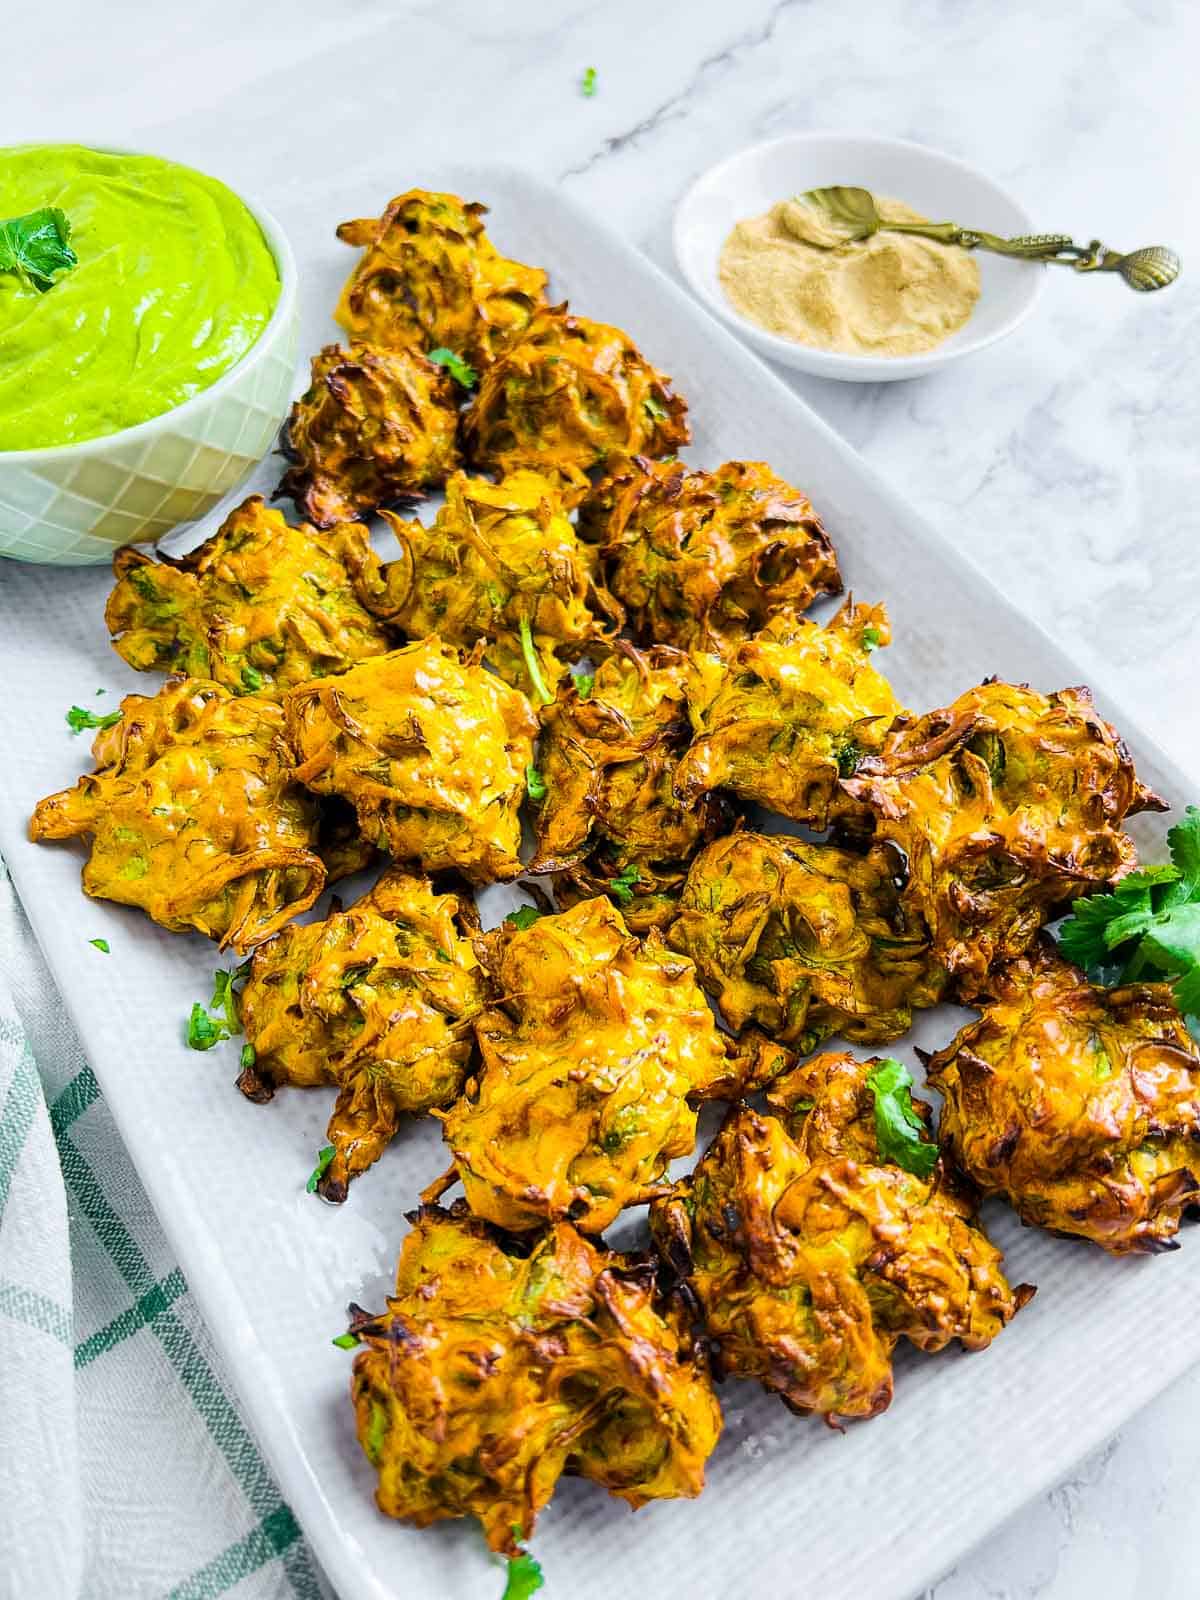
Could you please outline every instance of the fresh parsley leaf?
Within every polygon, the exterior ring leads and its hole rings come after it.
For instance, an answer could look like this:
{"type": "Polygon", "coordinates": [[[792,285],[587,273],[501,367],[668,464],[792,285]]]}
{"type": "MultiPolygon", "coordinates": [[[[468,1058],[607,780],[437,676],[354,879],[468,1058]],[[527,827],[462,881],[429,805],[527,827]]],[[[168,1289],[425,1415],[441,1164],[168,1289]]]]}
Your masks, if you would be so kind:
{"type": "Polygon", "coordinates": [[[930,1177],[938,1158],[938,1145],[924,1140],[925,1125],[914,1109],[911,1096],[912,1079],[906,1068],[894,1058],[883,1058],[868,1075],[866,1082],[874,1095],[876,1136],[880,1157],[921,1178],[930,1177]]]}
{"type": "Polygon", "coordinates": [[[357,1334],[350,1332],[346,1332],[335,1338],[331,1341],[334,1346],[341,1349],[348,1349],[357,1347],[361,1342],[357,1334]]]}
{"type": "Polygon", "coordinates": [[[263,686],[264,681],[261,673],[249,663],[242,666],[240,675],[241,683],[248,692],[257,693],[263,686]]]}
{"type": "Polygon", "coordinates": [[[591,673],[581,673],[574,676],[574,686],[580,699],[584,700],[589,699],[593,691],[595,674],[591,673]]]}
{"type": "Polygon", "coordinates": [[[474,389],[478,376],[474,368],[462,357],[445,347],[440,347],[428,352],[428,359],[443,367],[457,383],[466,389],[474,389]]]}
{"type": "Polygon", "coordinates": [[[122,714],[120,709],[103,717],[94,712],[73,705],[66,715],[66,720],[73,733],[77,734],[88,729],[103,729],[113,726],[121,719],[122,714]]]}
{"type": "Polygon", "coordinates": [[[526,790],[530,800],[535,803],[539,803],[545,799],[548,789],[544,776],[536,766],[531,763],[526,766],[525,773],[526,790]]]}
{"type": "Polygon", "coordinates": [[[90,945],[102,953],[106,954],[110,954],[110,947],[108,941],[102,938],[95,938],[88,941],[90,945]]]}
{"type": "Polygon", "coordinates": [[[1078,899],[1056,933],[1063,955],[1084,968],[1095,981],[1130,981],[1141,976],[1173,979],[1173,998],[1183,1014],[1200,1017],[1200,809],[1189,805],[1182,820],[1170,829],[1166,838],[1172,861],[1137,869],[1118,882],[1111,893],[1078,899]]]}
{"type": "Polygon", "coordinates": [[[20,216],[0,221],[0,271],[12,271],[42,293],[53,287],[57,275],[77,265],[78,257],[69,243],[70,223],[62,209],[57,207],[44,207],[20,216]]]}
{"type": "Polygon", "coordinates": [[[610,893],[614,896],[621,907],[627,907],[632,904],[634,897],[633,890],[640,880],[638,868],[632,864],[627,866],[617,875],[610,880],[608,886],[610,893]]]}
{"type": "Polygon", "coordinates": [[[543,1587],[545,1581],[539,1562],[524,1550],[517,1556],[508,1560],[506,1587],[501,1600],[527,1600],[543,1587]]]}
{"type": "Polygon", "coordinates": [[[214,1019],[200,1002],[195,1002],[192,1007],[187,1026],[187,1042],[190,1047],[197,1050],[209,1050],[221,1041],[230,1037],[230,1033],[218,1019],[214,1019]]]}
{"type": "Polygon", "coordinates": [[[658,421],[668,421],[669,414],[666,408],[654,397],[649,396],[643,402],[644,408],[651,417],[658,421]]]}
{"type": "Polygon", "coordinates": [[[535,907],[531,905],[524,905],[506,915],[505,922],[514,925],[519,931],[524,931],[531,927],[540,917],[542,913],[535,907]]]}
{"type": "Polygon", "coordinates": [[[518,625],[522,652],[529,677],[534,690],[543,703],[550,704],[554,698],[548,689],[541,671],[533,641],[531,626],[527,617],[521,617],[518,625]]]}
{"type": "Polygon", "coordinates": [[[594,97],[596,93],[598,76],[596,67],[587,67],[583,73],[580,82],[580,91],[583,96],[589,98],[594,97]]]}
{"type": "Polygon", "coordinates": [[[864,648],[869,654],[881,645],[881,631],[875,624],[869,624],[863,629],[862,642],[864,648]]]}
{"type": "Polygon", "coordinates": [[[306,1191],[311,1194],[315,1192],[320,1181],[329,1167],[334,1157],[335,1151],[333,1145],[326,1145],[320,1149],[315,1166],[306,1183],[306,1191]]]}

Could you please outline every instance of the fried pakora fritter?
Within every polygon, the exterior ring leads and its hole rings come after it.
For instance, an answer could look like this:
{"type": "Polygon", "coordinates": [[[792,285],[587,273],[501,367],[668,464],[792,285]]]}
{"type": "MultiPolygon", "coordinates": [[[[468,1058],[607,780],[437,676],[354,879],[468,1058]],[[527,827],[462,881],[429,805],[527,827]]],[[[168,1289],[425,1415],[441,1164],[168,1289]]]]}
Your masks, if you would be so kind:
{"type": "Polygon", "coordinates": [[[293,463],[281,482],[279,493],[292,497],[304,516],[321,529],[401,501],[417,499],[430,487],[440,487],[460,464],[457,440],[457,404],[453,385],[443,369],[416,351],[355,343],[348,350],[331,344],[313,358],[310,387],[292,407],[283,435],[283,450],[293,463]]]}
{"type": "Polygon", "coordinates": [[[500,1000],[475,1025],[483,1065],[461,1101],[444,1116],[444,1133],[456,1166],[425,1198],[435,1198],[459,1176],[472,1212],[517,1232],[568,1219],[588,1233],[600,1233],[626,1206],[642,1203],[660,1189],[669,1160],[692,1151],[696,1125],[695,1103],[725,1084],[731,1071],[726,1049],[694,976],[692,962],[667,950],[655,929],[639,941],[608,901],[597,897],[520,929],[505,922],[495,934],[491,963],[500,1000]]]}
{"type": "Polygon", "coordinates": [[[637,933],[670,920],[691,856],[726,824],[728,808],[720,796],[706,796],[694,810],[685,810],[674,797],[672,784],[677,761],[691,739],[686,705],[687,657],[667,646],[640,652],[626,644],[599,666],[585,693],[577,685],[563,690],[543,713],[539,765],[546,791],[535,812],[536,848],[530,872],[556,872],[555,893],[561,907],[605,892],[619,897],[627,925],[637,933]]]}
{"type": "Polygon", "coordinates": [[[621,464],[595,487],[580,510],[580,534],[598,543],[610,587],[627,609],[635,637],[646,644],[657,642],[720,653],[758,630],[780,610],[803,612],[820,596],[841,593],[842,584],[833,547],[808,498],[761,463],[728,462],[712,473],[689,468],[679,461],[659,462],[638,458],[621,464]]]}
{"type": "Polygon", "coordinates": [[[401,558],[384,569],[378,596],[367,603],[410,636],[419,638],[435,632],[448,643],[468,647],[485,640],[485,658],[506,681],[541,699],[550,699],[569,662],[606,647],[624,619],[621,609],[598,581],[596,553],[578,540],[555,484],[533,471],[516,471],[498,484],[456,473],[446,484],[446,500],[431,527],[384,512],[401,548],[401,558]]]}
{"type": "Polygon", "coordinates": [[[462,1091],[473,1049],[472,1021],[485,1005],[484,979],[468,935],[478,929],[473,906],[455,895],[435,893],[428,881],[392,868],[347,912],[336,906],[324,921],[290,926],[257,950],[240,999],[240,1017],[255,1060],[243,1070],[238,1085],[251,1100],[268,1100],[278,1085],[335,1085],[338,1092],[326,1139],[335,1152],[317,1187],[326,1200],[344,1201],[350,1181],[375,1162],[396,1132],[402,1114],[420,1114],[452,1102],[462,1091]]]}
{"type": "Polygon", "coordinates": [[[849,600],[826,627],[783,611],[775,615],[756,636],[740,641],[725,659],[713,654],[696,654],[689,700],[696,741],[678,764],[674,792],[686,805],[720,787],[817,830],[828,825],[840,778],[865,751],[879,748],[889,725],[901,709],[888,682],[870,663],[871,650],[890,641],[886,609],[849,600]]]}
{"type": "Polygon", "coordinates": [[[235,693],[277,698],[293,684],[343,671],[356,661],[386,652],[393,645],[383,624],[365,609],[357,590],[378,564],[362,523],[341,524],[323,533],[305,524],[296,528],[255,494],[234,509],[214,535],[181,559],[158,552],[156,560],[127,545],[113,557],[116,582],[104,614],[117,653],[135,670],[159,670],[217,681],[235,693]]]}
{"type": "Polygon", "coordinates": [[[614,1253],[562,1223],[520,1242],[465,1214],[461,1205],[448,1212],[429,1206],[415,1213],[400,1256],[396,1291],[382,1317],[355,1321],[362,1348],[354,1360],[352,1388],[360,1444],[379,1473],[377,1500],[383,1512],[423,1527],[447,1518],[476,1515],[491,1548],[514,1556],[564,1473],[586,1477],[637,1508],[654,1499],[698,1496],[704,1484],[704,1466],[720,1435],[720,1412],[701,1356],[692,1345],[678,1299],[657,1293],[653,1260],[614,1253]]]}
{"type": "Polygon", "coordinates": [[[1029,954],[993,972],[980,1019],[964,1027],[950,1044],[927,1060],[928,1079],[945,1097],[939,1136],[952,1159],[983,1192],[1003,1194],[1027,1224],[1094,1241],[1113,1254],[1170,1250],[1184,1210],[1200,1203],[1200,1054],[1164,983],[1135,983],[1108,990],[1093,985],[1043,937],[1029,954]]]}
{"type": "Polygon", "coordinates": [[[519,806],[525,792],[526,769],[532,762],[537,723],[528,699],[477,663],[433,637],[359,664],[342,675],[299,686],[286,695],[284,705],[288,734],[299,759],[295,777],[319,795],[340,795],[354,805],[364,839],[404,862],[418,863],[427,872],[458,870],[475,882],[509,879],[521,872],[519,806]]]}
{"type": "Polygon", "coordinates": [[[841,788],[863,808],[876,840],[890,843],[908,880],[904,899],[927,923],[935,953],[968,999],[994,962],[1020,955],[1043,923],[1077,898],[1117,879],[1136,862],[1135,846],[1120,828],[1126,817],[1147,809],[1164,809],[1163,802],[1139,782],[1129,752],[1115,730],[1095,712],[1089,691],[1080,687],[1045,696],[1027,688],[991,680],[966,692],[945,709],[897,720],[881,749],[864,757],[841,788]]]}
{"type": "Polygon", "coordinates": [[[538,310],[521,336],[507,345],[481,379],[477,395],[464,416],[464,441],[471,464],[500,476],[528,467],[560,482],[569,505],[575,505],[589,487],[589,473],[615,452],[661,458],[690,441],[686,403],[620,329],[569,314],[565,305],[538,310]]]}
{"type": "Polygon", "coordinates": [[[218,683],[197,679],[171,679],[152,697],[131,694],[121,699],[121,720],[98,733],[92,748],[97,770],[68,789],[38,802],[29,828],[33,841],[92,836],[91,854],[81,876],[85,894],[141,908],[156,922],[173,931],[196,930],[225,945],[250,949],[314,903],[326,882],[326,869],[315,849],[318,825],[317,804],[295,781],[280,705],[254,696],[234,697],[218,683]]]}
{"type": "Polygon", "coordinates": [[[535,309],[544,302],[546,272],[499,255],[480,221],[488,208],[450,194],[413,189],[391,200],[381,217],[346,222],[337,227],[338,238],[366,251],[344,288],[334,317],[353,338],[388,347],[407,346],[423,351],[446,347],[478,369],[487,368],[503,345],[526,328],[535,309]]]}
{"type": "Polygon", "coordinates": [[[777,1115],[762,1115],[745,1105],[733,1109],[694,1172],[651,1210],[651,1227],[660,1251],[693,1291],[718,1354],[719,1371],[760,1381],[799,1413],[819,1413],[831,1421],[871,1418],[888,1407],[893,1393],[892,1354],[901,1336],[930,1353],[957,1339],[968,1349],[982,1349],[997,1335],[1033,1291],[1010,1288],[1001,1270],[1001,1256],[974,1221],[971,1206],[949,1186],[939,1164],[926,1179],[881,1158],[876,1137],[874,1095],[866,1080],[875,1063],[825,1053],[778,1081],[768,1095],[777,1115]]]}
{"type": "Polygon", "coordinates": [[[911,1027],[913,1009],[937,1003],[946,974],[932,961],[922,927],[908,927],[888,862],[879,852],[865,855],[785,836],[741,832],[719,839],[705,848],[692,863],[667,942],[695,961],[702,984],[713,994],[728,1025],[737,1031],[754,1022],[773,1037],[807,1052],[835,1033],[856,1042],[882,1043],[899,1037],[911,1027]]]}

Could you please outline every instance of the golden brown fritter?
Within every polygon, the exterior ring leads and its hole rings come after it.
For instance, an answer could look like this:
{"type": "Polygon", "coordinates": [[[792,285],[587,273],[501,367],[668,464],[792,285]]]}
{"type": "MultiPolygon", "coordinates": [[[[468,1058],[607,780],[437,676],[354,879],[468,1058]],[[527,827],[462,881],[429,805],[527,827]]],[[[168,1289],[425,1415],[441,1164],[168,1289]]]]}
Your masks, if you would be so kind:
{"type": "Polygon", "coordinates": [[[820,596],[841,593],[842,584],[833,547],[807,496],[772,473],[765,463],[728,462],[711,473],[687,467],[679,461],[657,463],[643,457],[619,464],[591,493],[579,512],[581,535],[598,543],[610,588],[627,609],[631,626],[639,641],[721,652],[755,632],[781,610],[803,612],[820,596]]]}
{"type": "Polygon", "coordinates": [[[1049,695],[992,680],[965,692],[947,708],[898,720],[879,751],[864,757],[842,787],[865,811],[876,840],[889,842],[908,881],[903,895],[912,915],[925,917],[935,952],[968,998],[993,963],[1021,954],[1044,922],[1081,894],[1092,892],[1128,871],[1137,859],[1133,843],[1120,829],[1125,818],[1145,809],[1163,809],[1163,802],[1140,784],[1127,748],[1114,729],[1097,715],[1087,689],[1068,689],[1049,695]]]}
{"type": "Polygon", "coordinates": [[[682,1181],[673,1197],[652,1207],[651,1225],[658,1247],[694,1292],[724,1373],[760,1380],[799,1413],[818,1412],[831,1422],[876,1416],[892,1400],[892,1353],[901,1336],[930,1353],[957,1339],[968,1349],[982,1349],[997,1335],[1033,1291],[1011,1289],[1001,1271],[1001,1256],[974,1221],[970,1205],[948,1186],[939,1164],[926,1179],[880,1157],[875,1126],[875,1096],[867,1080],[876,1063],[825,1053],[777,1082],[769,1097],[779,1115],[762,1115],[746,1106],[733,1109],[692,1175],[682,1181]]]}
{"type": "Polygon", "coordinates": [[[295,527],[255,494],[235,508],[212,537],[180,559],[159,552],[155,560],[128,545],[114,555],[115,584],[104,614],[116,651],[136,670],[160,670],[211,679],[234,691],[276,698],[294,684],[344,671],[355,662],[391,649],[387,628],[362,605],[357,589],[379,564],[362,523],[340,524],[323,533],[305,524],[295,527]]]}
{"type": "Polygon", "coordinates": [[[885,608],[848,601],[826,627],[783,611],[773,616],[757,636],[739,642],[726,658],[710,654],[695,655],[689,702],[696,739],[676,769],[675,793],[687,805],[703,795],[722,786],[777,813],[819,829],[828,825],[840,774],[850,770],[862,752],[878,748],[900,707],[887,680],[871,665],[871,651],[891,639],[885,608]]]}
{"type": "Polygon", "coordinates": [[[353,338],[388,347],[407,346],[423,351],[445,347],[480,369],[487,367],[505,342],[525,329],[534,310],[544,302],[546,272],[499,255],[480,221],[488,208],[450,194],[414,189],[392,199],[381,217],[344,222],[336,229],[340,240],[366,250],[344,288],[334,317],[353,338]]]}
{"type": "Polygon", "coordinates": [[[38,802],[29,828],[34,841],[91,835],[91,852],[81,878],[87,895],[136,906],[172,932],[194,929],[225,945],[248,948],[260,943],[315,901],[326,881],[326,869],[315,850],[318,822],[316,802],[294,781],[282,710],[276,703],[251,696],[234,697],[223,686],[203,679],[170,679],[155,696],[127,695],[121,702],[122,720],[98,733],[92,748],[97,769],[73,787],[38,802]]]}
{"type": "Polygon", "coordinates": [[[391,868],[348,912],[335,905],[324,921],[290,926],[257,950],[240,999],[241,1022],[256,1058],[243,1072],[238,1085],[251,1100],[268,1100],[277,1085],[335,1085],[338,1091],[326,1138],[335,1152],[317,1187],[326,1200],[344,1201],[350,1181],[375,1162],[395,1134],[402,1114],[420,1114],[452,1102],[462,1091],[473,1049],[472,1021],[485,1005],[485,982],[468,935],[477,929],[473,906],[455,895],[435,893],[428,881],[391,868]]]}
{"type": "Polygon", "coordinates": [[[589,486],[588,474],[613,453],[658,457],[672,453],[690,440],[686,402],[670,389],[670,380],[656,371],[622,330],[569,314],[565,305],[538,310],[521,336],[506,346],[482,377],[476,397],[464,416],[464,440],[469,460],[475,466],[499,476],[528,467],[562,483],[568,505],[575,505],[589,486]]]}
{"type": "Polygon", "coordinates": [[[667,942],[695,961],[702,984],[713,994],[728,1025],[737,1031],[754,1022],[772,1036],[807,1053],[833,1034],[858,1042],[880,1043],[900,1037],[911,1027],[913,1009],[938,1003],[946,974],[932,961],[922,927],[908,927],[887,860],[878,852],[865,855],[785,836],[744,832],[722,838],[707,846],[693,862],[667,942]]]}
{"type": "Polygon", "coordinates": [[[356,343],[347,350],[337,345],[326,346],[312,361],[310,388],[292,407],[283,435],[283,450],[293,463],[281,482],[279,494],[291,496],[304,516],[323,529],[400,501],[420,498],[426,489],[441,486],[460,463],[457,439],[457,403],[453,386],[443,369],[416,351],[356,343]]]}
{"type": "Polygon", "coordinates": [[[432,1206],[415,1213],[401,1252],[395,1293],[378,1319],[355,1318],[362,1348],[354,1360],[352,1387],[359,1441],[379,1474],[377,1501],[383,1512],[423,1527],[443,1519],[475,1515],[492,1549],[514,1555],[564,1472],[597,1482],[635,1509],[653,1499],[697,1496],[704,1485],[704,1466],[720,1435],[720,1413],[702,1358],[692,1346],[678,1299],[657,1293],[653,1260],[612,1253],[563,1222],[525,1241],[516,1241],[470,1216],[460,1204],[449,1213],[432,1206]]]}
{"type": "Polygon", "coordinates": [[[672,783],[678,759],[691,740],[686,705],[687,657],[666,646],[643,653],[623,643],[618,653],[599,665],[589,688],[566,687],[543,713],[538,763],[546,791],[535,812],[536,849],[530,872],[556,872],[555,891],[560,907],[606,892],[618,898],[627,925],[637,933],[670,920],[691,856],[727,824],[727,807],[719,796],[705,797],[693,811],[685,810],[674,797],[672,783]]]}
{"type": "Polygon", "coordinates": [[[401,548],[401,557],[384,569],[376,596],[365,595],[373,609],[416,639],[435,632],[448,643],[468,647],[485,640],[485,658],[506,681],[540,700],[550,700],[570,661],[605,648],[624,620],[621,609],[598,581],[596,553],[578,540],[555,484],[532,471],[516,471],[498,484],[456,473],[446,485],[446,500],[431,527],[384,512],[401,548]]]}
{"type": "Polygon", "coordinates": [[[363,838],[401,860],[418,863],[425,871],[459,870],[476,882],[512,878],[521,871],[519,810],[538,726],[528,700],[472,659],[432,637],[355,666],[343,675],[299,686],[284,698],[287,729],[299,761],[295,776],[319,795],[340,795],[355,806],[363,838]]]}
{"type": "Polygon", "coordinates": [[[726,1050],[687,959],[669,952],[655,929],[643,941],[630,935],[620,915],[608,901],[597,897],[520,929],[506,923],[496,932],[491,960],[500,1001],[476,1023],[483,1066],[462,1100],[445,1115],[444,1132],[456,1166],[426,1198],[440,1194],[458,1175],[472,1212],[514,1232],[568,1219],[588,1233],[600,1233],[627,1206],[644,1202],[660,1189],[669,1160],[693,1150],[696,1122],[694,1103],[724,1086],[731,1071],[726,1050]]]}
{"type": "Polygon", "coordinates": [[[1043,937],[1028,955],[992,973],[981,1019],[962,1028],[953,1041],[926,1061],[930,1081],[945,1097],[939,1135],[950,1157],[986,1193],[1002,1193],[1028,1224],[1092,1240],[1114,1254],[1171,1249],[1184,1209],[1200,1201],[1200,1054],[1171,998],[1169,984],[1138,983],[1107,990],[1093,985],[1043,937]]]}

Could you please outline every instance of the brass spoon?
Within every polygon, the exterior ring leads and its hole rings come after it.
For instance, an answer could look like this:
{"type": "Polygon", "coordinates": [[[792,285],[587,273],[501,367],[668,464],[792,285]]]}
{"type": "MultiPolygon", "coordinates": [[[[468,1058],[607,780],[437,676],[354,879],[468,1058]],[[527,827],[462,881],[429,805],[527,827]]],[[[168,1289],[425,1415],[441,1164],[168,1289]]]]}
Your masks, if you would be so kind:
{"type": "Polygon", "coordinates": [[[1078,272],[1116,271],[1133,290],[1148,292],[1169,286],[1178,276],[1182,267],[1178,254],[1163,246],[1144,247],[1124,255],[1107,249],[1098,239],[1085,247],[1075,244],[1068,235],[1043,234],[1008,238],[950,223],[910,223],[887,221],[880,216],[871,192],[859,187],[835,186],[810,190],[796,196],[798,202],[812,209],[830,232],[838,236],[829,246],[864,239],[881,230],[919,235],[968,249],[979,248],[999,254],[1032,261],[1065,263],[1078,272]]]}

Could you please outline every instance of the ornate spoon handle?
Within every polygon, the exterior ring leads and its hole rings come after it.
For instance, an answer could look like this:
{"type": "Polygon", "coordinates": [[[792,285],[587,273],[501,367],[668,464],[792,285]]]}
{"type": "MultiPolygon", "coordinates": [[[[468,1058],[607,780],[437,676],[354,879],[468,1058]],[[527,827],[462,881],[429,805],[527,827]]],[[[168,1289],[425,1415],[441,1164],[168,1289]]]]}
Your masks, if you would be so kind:
{"type": "Polygon", "coordinates": [[[1055,262],[1069,265],[1078,272],[1116,272],[1134,289],[1145,292],[1166,287],[1178,277],[1181,267],[1179,256],[1163,246],[1146,247],[1124,254],[1110,250],[1095,238],[1086,247],[1077,244],[1066,234],[1025,235],[1008,238],[950,223],[915,224],[886,221],[880,223],[881,231],[909,233],[970,249],[983,249],[993,253],[1032,261],[1055,262]]]}

